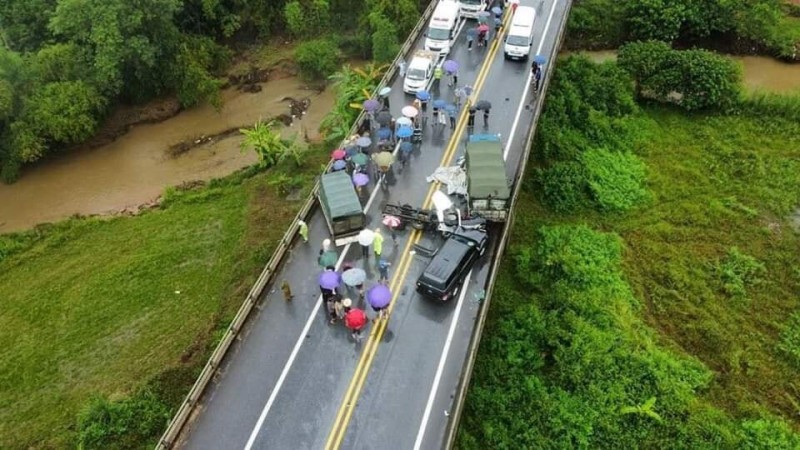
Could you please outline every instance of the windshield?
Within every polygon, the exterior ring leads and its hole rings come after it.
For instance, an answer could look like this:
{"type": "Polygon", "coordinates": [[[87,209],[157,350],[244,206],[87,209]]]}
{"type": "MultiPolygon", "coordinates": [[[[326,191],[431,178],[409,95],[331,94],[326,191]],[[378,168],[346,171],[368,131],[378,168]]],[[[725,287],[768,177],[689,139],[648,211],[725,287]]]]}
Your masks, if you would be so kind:
{"type": "Polygon", "coordinates": [[[449,36],[450,34],[449,30],[445,29],[437,28],[429,28],[427,34],[427,38],[434,40],[449,40],[449,36]]]}
{"type": "Polygon", "coordinates": [[[529,43],[527,38],[522,36],[518,36],[510,35],[507,39],[507,43],[508,45],[517,46],[527,46],[529,43]]]}
{"type": "Polygon", "coordinates": [[[411,79],[412,80],[424,80],[425,78],[425,72],[423,69],[413,68],[415,69],[410,69],[407,73],[407,78],[411,79]]]}
{"type": "Polygon", "coordinates": [[[476,6],[481,4],[481,0],[462,0],[460,1],[462,4],[476,6]]]}

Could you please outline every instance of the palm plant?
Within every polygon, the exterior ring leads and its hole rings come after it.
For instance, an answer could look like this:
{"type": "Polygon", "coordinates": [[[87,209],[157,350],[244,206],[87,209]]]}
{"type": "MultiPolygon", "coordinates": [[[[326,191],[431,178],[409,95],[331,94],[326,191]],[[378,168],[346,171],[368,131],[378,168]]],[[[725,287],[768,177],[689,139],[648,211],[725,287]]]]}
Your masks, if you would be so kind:
{"type": "Polygon", "coordinates": [[[620,414],[632,414],[649,417],[659,422],[663,420],[661,416],[654,411],[656,401],[656,397],[650,397],[647,401],[640,405],[624,407],[620,409],[620,414]]]}
{"type": "Polygon", "coordinates": [[[260,120],[250,129],[245,128],[238,130],[246,137],[239,146],[242,151],[254,150],[258,155],[262,166],[269,167],[273,166],[289,156],[293,158],[298,165],[301,163],[300,156],[300,150],[295,136],[289,139],[282,138],[279,132],[275,129],[277,125],[277,121],[272,121],[265,123],[260,120]]]}

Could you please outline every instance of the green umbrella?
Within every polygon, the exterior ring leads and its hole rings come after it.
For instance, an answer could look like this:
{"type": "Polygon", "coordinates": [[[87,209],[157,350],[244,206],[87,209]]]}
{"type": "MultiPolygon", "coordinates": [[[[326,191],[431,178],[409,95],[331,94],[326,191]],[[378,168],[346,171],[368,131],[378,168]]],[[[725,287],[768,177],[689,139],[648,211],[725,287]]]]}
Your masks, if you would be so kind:
{"type": "Polygon", "coordinates": [[[351,161],[355,164],[358,165],[363,166],[367,164],[369,160],[369,158],[366,154],[362,153],[357,153],[351,157],[351,161]]]}
{"type": "Polygon", "coordinates": [[[323,267],[331,266],[335,266],[338,259],[338,253],[333,250],[329,250],[320,255],[319,260],[319,265],[323,267]]]}
{"type": "Polygon", "coordinates": [[[383,151],[373,155],[372,158],[377,165],[383,167],[389,166],[396,160],[393,154],[387,151],[383,151]]]}

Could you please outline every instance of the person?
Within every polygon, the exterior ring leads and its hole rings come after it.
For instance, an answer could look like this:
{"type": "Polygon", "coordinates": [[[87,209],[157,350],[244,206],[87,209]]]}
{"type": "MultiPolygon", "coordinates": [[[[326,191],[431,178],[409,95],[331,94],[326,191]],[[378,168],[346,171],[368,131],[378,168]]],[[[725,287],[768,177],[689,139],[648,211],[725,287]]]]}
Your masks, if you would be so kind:
{"type": "Polygon", "coordinates": [[[298,223],[298,231],[304,242],[308,243],[308,232],[309,234],[308,226],[303,220],[299,220],[298,223]]]}
{"type": "Polygon", "coordinates": [[[487,127],[488,127],[488,125],[489,109],[487,108],[483,110],[484,126],[487,127]]]}
{"type": "Polygon", "coordinates": [[[379,259],[382,253],[382,248],[383,238],[378,227],[374,231],[373,249],[376,257],[379,259]]]}
{"type": "Polygon", "coordinates": [[[388,270],[391,264],[387,261],[382,258],[379,260],[378,267],[380,276],[379,281],[384,283],[388,282],[388,270]]]}
{"type": "Polygon", "coordinates": [[[435,106],[434,106],[432,111],[433,125],[436,126],[439,122],[439,108],[435,106]]]}
{"type": "Polygon", "coordinates": [[[457,86],[458,78],[458,71],[456,71],[452,73],[452,86],[457,86]]]}
{"type": "Polygon", "coordinates": [[[502,20],[498,17],[494,17],[494,22],[495,38],[499,38],[501,36],[502,20]]]}
{"type": "Polygon", "coordinates": [[[473,128],[474,124],[476,109],[475,107],[470,107],[468,114],[468,128],[473,128]]]}
{"type": "Polygon", "coordinates": [[[451,130],[455,130],[456,124],[456,112],[457,111],[453,110],[448,112],[450,122],[450,126],[451,130]]]}
{"type": "Polygon", "coordinates": [[[322,243],[322,248],[320,253],[323,253],[328,251],[331,250],[331,243],[330,239],[324,239],[322,243]]]}
{"type": "Polygon", "coordinates": [[[441,79],[443,75],[443,71],[441,65],[437,65],[434,69],[433,77],[434,79],[434,89],[439,90],[441,79]]]}
{"type": "Polygon", "coordinates": [[[467,35],[467,39],[468,51],[471,51],[472,49],[472,48],[474,37],[472,33],[468,33],[467,35]]]}
{"type": "MultiPolygon", "coordinates": [[[[339,320],[343,319],[346,312],[345,309],[349,310],[351,306],[352,302],[350,298],[345,298],[340,301],[335,301],[334,308],[336,316],[339,320]],[[345,308],[345,303],[348,306],[345,308]]],[[[338,300],[341,297],[337,297],[338,300]]]]}
{"type": "Polygon", "coordinates": [[[368,259],[369,255],[369,245],[366,245],[360,244],[362,249],[362,254],[365,260],[368,259]]]}
{"type": "Polygon", "coordinates": [[[542,72],[541,68],[537,61],[534,60],[532,63],[531,69],[533,77],[534,87],[534,92],[538,92],[540,80],[541,80],[542,72]]]}
{"type": "Polygon", "coordinates": [[[367,317],[365,312],[358,308],[350,308],[345,315],[345,324],[351,331],[351,337],[358,343],[361,339],[361,331],[367,323],[367,317]]]}
{"type": "Polygon", "coordinates": [[[446,127],[448,119],[447,120],[446,114],[447,114],[444,110],[442,111],[441,111],[439,116],[438,119],[438,123],[442,128],[442,129],[446,127]]]}
{"type": "Polygon", "coordinates": [[[400,77],[404,77],[406,72],[406,63],[404,59],[400,58],[398,65],[399,75],[400,77]]]}
{"type": "Polygon", "coordinates": [[[336,299],[338,294],[334,292],[327,295],[323,294],[323,298],[329,318],[329,323],[332,324],[336,322],[337,318],[335,307],[336,299]]]}
{"type": "Polygon", "coordinates": [[[281,286],[280,286],[286,301],[290,301],[293,299],[293,295],[290,284],[289,284],[288,280],[284,279],[281,284],[281,286]]]}
{"type": "Polygon", "coordinates": [[[479,29],[478,34],[478,43],[479,47],[482,47],[486,45],[486,31],[483,29],[479,29]]]}
{"type": "MultiPolygon", "coordinates": [[[[393,227],[387,227],[390,231],[391,238],[395,247],[398,246],[397,235],[396,229],[393,227]]],[[[402,152],[400,153],[404,153],[406,152],[402,152]]]]}

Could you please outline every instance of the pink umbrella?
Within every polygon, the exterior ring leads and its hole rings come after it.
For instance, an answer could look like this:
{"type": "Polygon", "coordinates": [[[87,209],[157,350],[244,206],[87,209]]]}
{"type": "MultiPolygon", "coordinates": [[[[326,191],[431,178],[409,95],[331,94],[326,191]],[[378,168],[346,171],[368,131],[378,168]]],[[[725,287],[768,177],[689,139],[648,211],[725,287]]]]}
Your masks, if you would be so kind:
{"type": "Polygon", "coordinates": [[[487,24],[482,24],[478,26],[478,31],[480,32],[484,32],[484,33],[488,32],[489,28],[487,24]]]}
{"type": "Polygon", "coordinates": [[[382,221],[382,223],[386,226],[390,228],[396,228],[400,226],[401,224],[401,220],[399,217],[391,215],[385,215],[382,221]]]}
{"type": "Polygon", "coordinates": [[[335,150],[331,153],[331,158],[335,160],[341,160],[345,158],[346,156],[346,152],[345,150],[340,148],[335,150]]]}

